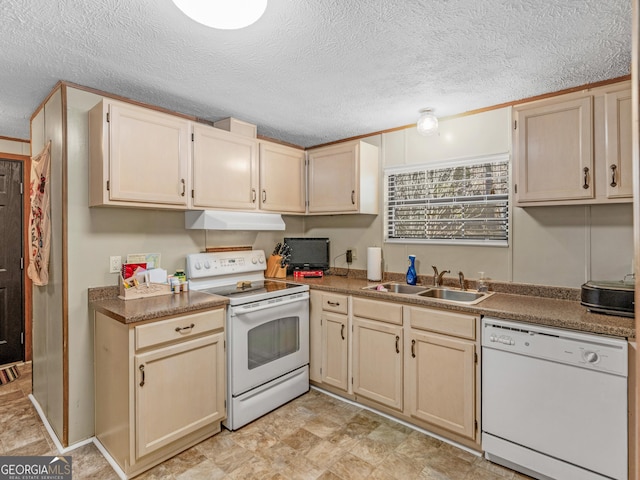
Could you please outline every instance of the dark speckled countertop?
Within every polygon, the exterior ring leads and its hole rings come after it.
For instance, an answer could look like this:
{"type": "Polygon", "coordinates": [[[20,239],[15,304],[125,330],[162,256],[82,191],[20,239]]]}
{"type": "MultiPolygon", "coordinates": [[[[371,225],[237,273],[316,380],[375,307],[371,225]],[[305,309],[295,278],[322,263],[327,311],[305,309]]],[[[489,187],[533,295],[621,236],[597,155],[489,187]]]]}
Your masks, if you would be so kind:
{"type": "MultiPolygon", "coordinates": [[[[367,282],[365,272],[350,270],[349,276],[327,275],[322,278],[294,279],[290,276],[286,281],[308,284],[311,288],[326,291],[419,306],[440,308],[535,324],[619,337],[635,338],[634,318],[605,315],[588,312],[580,303],[580,290],[563,287],[552,287],[523,284],[491,282],[490,289],[495,294],[475,305],[454,304],[415,295],[406,295],[362,289],[381,282],[367,282]]],[[[124,323],[131,323],[215,308],[229,304],[226,298],[192,291],[143,299],[125,301],[117,298],[118,287],[89,288],[89,299],[90,307],[124,323]]],[[[385,275],[384,281],[403,281],[403,274],[385,275]]],[[[419,284],[432,285],[432,276],[419,276],[419,284]]],[[[453,279],[445,279],[445,285],[456,286],[453,279]]],[[[473,281],[467,283],[467,288],[475,288],[473,281]]]]}
{"type": "Polygon", "coordinates": [[[125,324],[202,311],[225,306],[229,303],[227,298],[219,296],[206,294],[193,291],[157,296],[145,299],[123,300],[118,298],[118,287],[98,287],[89,289],[89,304],[91,308],[125,324]]]}
{"type": "MultiPolygon", "coordinates": [[[[375,285],[382,282],[368,282],[366,278],[328,275],[322,278],[295,279],[291,277],[286,280],[307,284],[312,288],[326,291],[427,307],[434,307],[535,324],[619,337],[635,338],[634,318],[598,314],[589,312],[579,302],[580,290],[561,287],[550,287],[522,284],[500,283],[495,282],[490,285],[490,290],[497,292],[475,305],[454,304],[415,295],[406,295],[362,289],[368,286],[375,285]]],[[[427,277],[418,282],[426,285],[431,285],[427,277]]],[[[385,281],[399,281],[399,279],[385,277],[385,281]]]]}

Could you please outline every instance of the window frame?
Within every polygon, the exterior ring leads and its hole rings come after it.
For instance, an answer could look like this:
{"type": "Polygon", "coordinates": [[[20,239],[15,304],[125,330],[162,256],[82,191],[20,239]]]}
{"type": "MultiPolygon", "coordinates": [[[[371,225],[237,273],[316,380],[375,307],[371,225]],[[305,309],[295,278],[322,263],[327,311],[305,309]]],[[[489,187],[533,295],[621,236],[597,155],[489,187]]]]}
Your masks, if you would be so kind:
{"type": "MultiPolygon", "coordinates": [[[[509,247],[512,233],[512,190],[511,186],[512,178],[512,164],[509,152],[489,155],[467,157],[416,164],[392,166],[385,167],[383,176],[384,196],[384,222],[383,242],[393,244],[421,244],[467,246],[509,247]],[[499,195],[504,198],[494,200],[506,202],[505,214],[506,218],[506,239],[493,239],[429,238],[389,237],[390,221],[393,208],[390,204],[389,185],[389,176],[397,174],[417,173],[431,170],[435,170],[493,163],[503,163],[507,164],[507,176],[506,180],[507,188],[506,194],[499,195]]],[[[455,200],[441,203],[447,205],[456,204],[455,200]]],[[[426,205],[437,205],[438,201],[424,203],[426,205]]],[[[463,196],[451,197],[452,198],[465,198],[463,196]]]]}

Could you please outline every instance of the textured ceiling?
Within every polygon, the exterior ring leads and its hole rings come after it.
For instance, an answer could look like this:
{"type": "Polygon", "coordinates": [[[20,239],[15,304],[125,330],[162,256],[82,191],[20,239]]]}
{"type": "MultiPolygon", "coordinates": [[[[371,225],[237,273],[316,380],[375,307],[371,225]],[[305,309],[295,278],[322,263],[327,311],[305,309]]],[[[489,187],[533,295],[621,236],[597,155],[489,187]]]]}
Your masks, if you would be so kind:
{"type": "Polygon", "coordinates": [[[433,106],[440,117],[629,74],[631,54],[631,0],[270,0],[264,16],[255,25],[236,31],[213,30],[187,19],[170,0],[0,0],[0,136],[29,139],[29,117],[60,79],[211,120],[231,116],[257,124],[259,134],[307,146],[414,123],[420,108],[433,106]]]}

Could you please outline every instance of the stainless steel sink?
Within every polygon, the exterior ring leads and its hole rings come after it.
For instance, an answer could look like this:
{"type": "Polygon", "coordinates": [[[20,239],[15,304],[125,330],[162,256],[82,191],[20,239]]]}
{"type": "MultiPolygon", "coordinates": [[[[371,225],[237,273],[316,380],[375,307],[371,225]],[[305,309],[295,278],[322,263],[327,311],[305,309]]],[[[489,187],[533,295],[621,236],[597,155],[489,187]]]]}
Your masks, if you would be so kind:
{"type": "Polygon", "coordinates": [[[417,294],[420,296],[455,302],[471,304],[479,302],[491,294],[487,292],[467,291],[442,288],[432,288],[426,291],[417,294]]]}
{"type": "Polygon", "coordinates": [[[418,294],[426,291],[431,287],[424,286],[403,284],[399,283],[386,283],[377,285],[363,288],[371,290],[377,290],[385,292],[405,294],[418,294]]]}
{"type": "Polygon", "coordinates": [[[481,292],[470,290],[451,289],[446,287],[433,287],[389,282],[387,283],[364,287],[363,289],[391,293],[413,295],[454,303],[460,303],[470,305],[478,303],[494,293],[492,292],[481,292]]]}

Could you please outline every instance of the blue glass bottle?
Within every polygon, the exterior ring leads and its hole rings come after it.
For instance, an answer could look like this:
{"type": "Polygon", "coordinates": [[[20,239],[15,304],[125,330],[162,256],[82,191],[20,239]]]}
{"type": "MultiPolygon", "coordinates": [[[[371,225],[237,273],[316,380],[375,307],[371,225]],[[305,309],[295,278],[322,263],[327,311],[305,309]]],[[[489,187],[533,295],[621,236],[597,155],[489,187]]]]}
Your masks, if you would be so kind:
{"type": "Polygon", "coordinates": [[[407,269],[406,280],[407,284],[412,285],[416,285],[417,279],[417,273],[415,267],[415,255],[409,255],[409,260],[410,264],[408,270],[407,269]]]}

